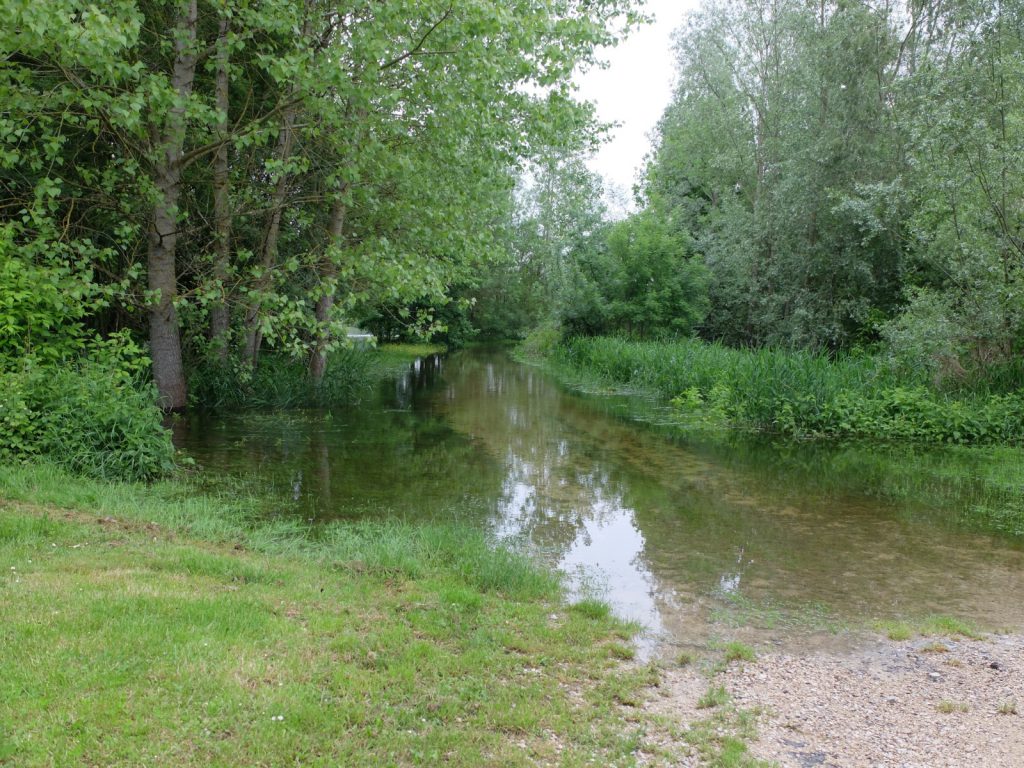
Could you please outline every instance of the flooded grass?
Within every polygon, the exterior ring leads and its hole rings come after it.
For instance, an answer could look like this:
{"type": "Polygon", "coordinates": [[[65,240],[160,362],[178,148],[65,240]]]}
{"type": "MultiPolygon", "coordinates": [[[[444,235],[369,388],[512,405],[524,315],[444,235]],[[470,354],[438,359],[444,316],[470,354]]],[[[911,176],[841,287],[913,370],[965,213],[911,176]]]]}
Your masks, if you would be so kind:
{"type": "Polygon", "coordinates": [[[295,522],[262,522],[246,512],[246,500],[205,497],[173,485],[112,485],[82,481],[45,467],[0,468],[0,593],[0,621],[5,671],[0,680],[0,759],[27,766],[58,764],[144,765],[366,764],[532,765],[548,762],[628,763],[639,736],[621,714],[620,702],[640,700],[651,674],[620,667],[622,624],[606,613],[565,610],[557,578],[514,553],[493,549],[478,531],[439,526],[339,524],[313,539],[295,522]]]}
{"type": "MultiPolygon", "coordinates": [[[[662,638],[702,648],[717,636],[756,642],[862,629],[875,619],[946,613],[992,626],[1019,627],[1024,619],[1024,569],[1023,451],[1012,448],[929,448],[905,444],[790,440],[734,433],[712,438],[651,425],[663,408],[649,398],[574,394],[543,370],[513,362],[504,351],[476,350],[425,359],[379,386],[374,397],[354,409],[234,414],[182,423],[181,446],[196,456],[204,488],[252,481],[252,497],[271,535],[276,527],[305,529],[314,537],[330,536],[336,522],[382,525],[452,525],[509,543],[567,574],[576,599],[596,597],[614,613],[645,624],[645,655],[662,638]],[[698,621],[686,617],[695,603],[700,605],[698,621]]],[[[363,557],[395,563],[413,562],[402,552],[367,552],[363,557]]]]}

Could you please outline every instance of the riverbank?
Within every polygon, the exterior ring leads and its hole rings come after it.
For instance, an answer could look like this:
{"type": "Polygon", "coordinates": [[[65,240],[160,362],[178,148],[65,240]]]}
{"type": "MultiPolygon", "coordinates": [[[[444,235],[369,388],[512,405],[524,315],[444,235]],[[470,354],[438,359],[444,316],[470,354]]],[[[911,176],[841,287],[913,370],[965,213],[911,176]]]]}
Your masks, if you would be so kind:
{"type": "Polygon", "coordinates": [[[603,337],[560,340],[550,338],[541,343],[526,341],[523,356],[546,364],[563,377],[595,385],[644,391],[672,402],[680,422],[704,429],[732,429],[800,438],[850,438],[951,445],[1021,445],[1024,441],[1024,382],[1013,380],[967,383],[941,390],[932,386],[923,373],[899,376],[871,357],[850,357],[834,360],[808,352],[773,350],[738,350],[690,339],[667,342],[645,342],[603,337]]]}
{"type": "Polygon", "coordinates": [[[257,499],[205,495],[181,479],[152,485],[112,484],[71,477],[52,467],[0,467],[0,560],[3,564],[0,622],[5,674],[0,679],[0,764],[205,765],[524,765],[631,764],[638,734],[625,705],[639,702],[653,670],[625,667],[633,628],[614,619],[600,603],[565,604],[557,578],[514,553],[491,547],[480,532],[452,526],[342,523],[321,527],[313,537],[296,521],[277,517],[257,499]]]}
{"type": "Polygon", "coordinates": [[[735,660],[711,670],[694,662],[665,673],[656,697],[648,704],[647,713],[657,725],[646,735],[645,744],[670,748],[682,743],[691,745],[691,761],[681,765],[703,765],[705,756],[715,754],[708,763],[726,766],[776,766],[780,768],[898,766],[1016,768],[1024,751],[1024,730],[1020,729],[1024,686],[1024,638],[1018,635],[994,635],[974,638],[960,636],[920,637],[898,642],[881,638],[867,639],[856,650],[795,655],[777,651],[735,660]],[[721,759],[731,751],[733,762],[721,759]]]}

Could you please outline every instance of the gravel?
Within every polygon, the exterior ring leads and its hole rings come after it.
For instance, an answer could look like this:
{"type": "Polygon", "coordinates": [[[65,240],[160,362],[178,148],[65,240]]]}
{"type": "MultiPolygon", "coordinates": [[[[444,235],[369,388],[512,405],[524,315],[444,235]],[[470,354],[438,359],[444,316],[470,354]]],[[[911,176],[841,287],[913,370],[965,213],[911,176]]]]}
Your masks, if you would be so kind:
{"type": "MultiPolygon", "coordinates": [[[[805,653],[769,652],[753,663],[732,663],[714,682],[725,685],[738,709],[761,708],[757,739],[748,743],[752,755],[784,767],[869,768],[1024,768],[1024,635],[1001,635],[980,640],[920,639],[904,642],[874,641],[852,650],[805,653]]],[[[653,711],[683,725],[706,715],[695,710],[695,699],[710,682],[702,671],[689,667],[669,672],[661,688],[663,695],[649,705],[653,711]]]]}

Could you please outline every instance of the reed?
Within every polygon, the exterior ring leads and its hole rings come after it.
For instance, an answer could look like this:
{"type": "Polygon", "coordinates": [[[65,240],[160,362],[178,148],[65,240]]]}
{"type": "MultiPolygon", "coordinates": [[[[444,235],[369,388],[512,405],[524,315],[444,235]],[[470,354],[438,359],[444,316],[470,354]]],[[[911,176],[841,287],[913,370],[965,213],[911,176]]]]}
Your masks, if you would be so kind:
{"type": "Polygon", "coordinates": [[[931,387],[924,373],[899,376],[879,360],[862,354],[833,358],[806,350],[735,349],[691,339],[663,342],[642,342],[619,338],[571,338],[551,348],[546,358],[555,368],[617,386],[648,391],[671,400],[679,412],[704,425],[726,426],[802,437],[849,437],[959,444],[1018,444],[1024,441],[1024,389],[942,392],[931,387]]]}

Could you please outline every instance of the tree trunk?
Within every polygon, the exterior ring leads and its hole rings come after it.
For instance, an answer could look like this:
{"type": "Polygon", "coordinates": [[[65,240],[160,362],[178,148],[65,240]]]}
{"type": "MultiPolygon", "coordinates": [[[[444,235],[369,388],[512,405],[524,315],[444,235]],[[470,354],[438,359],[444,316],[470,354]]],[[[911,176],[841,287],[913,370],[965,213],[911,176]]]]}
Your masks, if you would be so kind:
{"type": "Polygon", "coordinates": [[[230,319],[225,287],[230,265],[232,218],[230,209],[228,144],[225,140],[228,130],[229,88],[229,56],[228,37],[230,29],[230,18],[224,17],[220,22],[216,53],[215,96],[218,115],[218,132],[223,143],[216,149],[213,165],[213,188],[215,251],[213,274],[219,285],[220,297],[211,307],[210,326],[211,339],[221,361],[226,362],[228,355],[228,335],[230,319]]]}
{"type": "MultiPolygon", "coordinates": [[[[309,375],[317,385],[322,381],[326,368],[327,357],[326,350],[329,340],[329,319],[335,300],[334,288],[324,293],[317,301],[315,311],[317,326],[317,340],[312,351],[309,364],[309,375]]],[[[329,230],[330,238],[329,246],[334,246],[335,250],[341,247],[347,208],[343,201],[337,200],[332,211],[329,230]]],[[[328,262],[322,272],[322,276],[330,280],[337,276],[337,268],[332,258],[328,258],[328,262]]]]}
{"type": "MultiPolygon", "coordinates": [[[[260,263],[262,273],[256,285],[257,296],[247,309],[244,320],[245,334],[244,359],[254,368],[257,363],[262,340],[261,323],[261,301],[258,295],[272,285],[272,272],[276,262],[281,221],[290,178],[288,171],[281,171],[270,202],[270,211],[261,252],[260,263]]],[[[294,128],[298,110],[297,96],[299,92],[299,86],[294,84],[287,94],[288,107],[282,113],[281,129],[276,150],[276,159],[283,164],[291,158],[294,141],[294,128]]],[[[312,28],[309,3],[304,5],[304,20],[301,32],[301,41],[308,41],[312,28]]]]}
{"type": "MultiPolygon", "coordinates": [[[[286,171],[282,171],[277,181],[270,202],[270,211],[260,255],[261,275],[256,285],[257,293],[264,291],[272,285],[272,273],[277,257],[281,221],[290,178],[286,171]]],[[[244,358],[252,367],[256,366],[262,339],[260,328],[261,310],[261,300],[258,296],[247,309],[245,319],[245,337],[244,358]]],[[[282,163],[290,160],[294,139],[294,123],[298,106],[291,106],[284,111],[276,152],[276,159],[282,163]]],[[[289,101],[293,98],[294,94],[290,94],[289,101]]]]}
{"type": "Polygon", "coordinates": [[[174,301],[177,289],[176,266],[176,247],[178,220],[177,210],[181,189],[181,163],[186,130],[185,114],[187,101],[191,94],[197,59],[195,51],[197,20],[197,0],[182,0],[174,34],[175,57],[171,82],[176,94],[175,104],[169,111],[166,124],[160,133],[153,171],[154,183],[158,194],[149,229],[147,262],[149,288],[158,298],[150,310],[150,337],[154,379],[159,395],[159,404],[166,410],[181,410],[187,405],[187,391],[182,362],[180,331],[174,301]]]}

